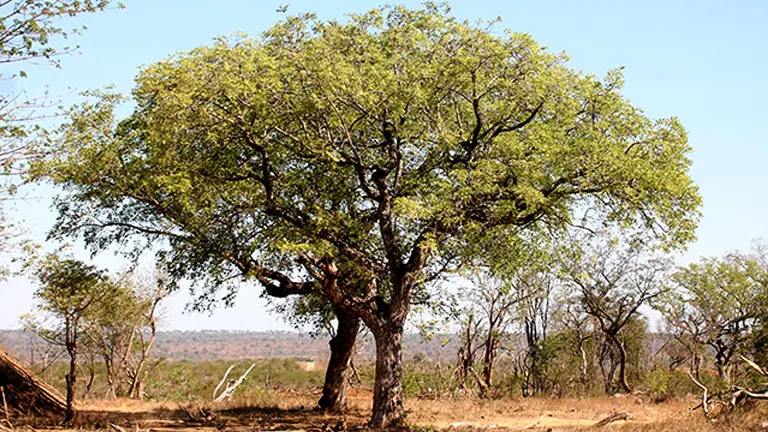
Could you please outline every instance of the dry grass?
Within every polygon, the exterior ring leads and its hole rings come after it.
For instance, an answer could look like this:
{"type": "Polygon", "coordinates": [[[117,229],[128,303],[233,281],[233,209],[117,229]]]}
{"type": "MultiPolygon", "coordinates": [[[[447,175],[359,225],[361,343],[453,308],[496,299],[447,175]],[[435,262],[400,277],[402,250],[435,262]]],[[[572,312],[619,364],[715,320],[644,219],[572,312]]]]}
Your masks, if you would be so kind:
{"type": "MultiPolygon", "coordinates": [[[[541,431],[664,431],[675,432],[764,431],[760,424],[768,419],[766,407],[752,410],[734,419],[713,424],[705,420],[700,412],[690,412],[689,407],[696,404],[695,400],[679,400],[656,404],[638,396],[604,397],[578,399],[545,399],[541,398],[485,400],[469,399],[443,400],[407,400],[408,415],[407,420],[414,428],[424,430],[435,429],[459,432],[520,430],[541,431]],[[592,426],[610,415],[623,412],[629,413],[629,420],[615,422],[598,429],[592,426]]],[[[157,403],[145,403],[131,400],[99,401],[84,403],[81,407],[81,414],[75,429],[108,429],[112,422],[132,432],[138,428],[143,431],[150,429],[156,432],[186,432],[276,430],[298,430],[311,431],[334,430],[340,421],[340,415],[321,413],[312,409],[318,397],[317,392],[299,391],[283,391],[266,394],[246,394],[233,401],[184,405],[163,402],[157,403]]],[[[349,430],[362,429],[368,418],[371,406],[371,392],[354,390],[349,393],[349,408],[344,416],[344,426],[349,430]]],[[[36,429],[45,428],[44,424],[36,424],[36,429]]]]}

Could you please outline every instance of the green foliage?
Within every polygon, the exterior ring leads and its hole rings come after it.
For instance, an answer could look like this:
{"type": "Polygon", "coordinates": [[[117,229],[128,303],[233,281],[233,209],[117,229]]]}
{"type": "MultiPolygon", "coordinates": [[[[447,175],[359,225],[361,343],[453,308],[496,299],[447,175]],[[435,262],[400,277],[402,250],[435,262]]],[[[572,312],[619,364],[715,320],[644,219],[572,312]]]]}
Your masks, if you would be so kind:
{"type": "MultiPolygon", "coordinates": [[[[251,360],[244,359],[233,361],[172,361],[153,359],[149,364],[147,376],[144,385],[147,399],[153,401],[194,402],[211,400],[213,391],[230,365],[235,364],[232,374],[241,374],[255,361],[256,365],[247,378],[234,394],[235,399],[258,399],[278,390],[291,389],[316,389],[322,387],[324,371],[305,371],[298,367],[294,359],[278,359],[251,360]]],[[[96,364],[93,390],[88,396],[93,399],[102,399],[109,389],[106,378],[106,372],[102,364],[96,364]]],[[[51,364],[45,374],[49,379],[49,384],[60,390],[65,390],[64,374],[67,366],[62,362],[51,364]]],[[[84,393],[87,378],[80,381],[81,387],[78,392],[84,393]]]]}
{"type": "Polygon", "coordinates": [[[752,333],[752,351],[755,357],[753,361],[763,365],[768,365],[768,317],[762,317],[760,324],[752,333]]]}
{"type": "MultiPolygon", "coordinates": [[[[23,69],[13,68],[13,63],[48,63],[59,66],[56,56],[71,52],[77,47],[58,46],[58,41],[79,32],[83,29],[65,29],[60,22],[80,14],[96,12],[111,6],[112,0],[18,0],[0,2],[0,63],[5,65],[0,71],[0,80],[23,79],[28,75],[23,69]]],[[[26,170],[28,160],[38,153],[33,139],[41,130],[38,121],[52,114],[47,109],[55,102],[46,95],[27,95],[23,91],[18,93],[3,91],[0,95],[0,175],[2,179],[0,185],[0,229],[0,250],[5,251],[12,245],[25,242],[18,240],[25,230],[9,220],[3,208],[17,191],[20,184],[18,175],[26,170]]],[[[3,268],[1,277],[9,270],[3,268]]],[[[16,88],[24,86],[17,83],[16,88]]]]}
{"type": "Polygon", "coordinates": [[[658,305],[666,320],[695,346],[706,346],[714,350],[715,362],[722,379],[729,379],[733,361],[739,354],[750,353],[750,346],[760,342],[761,325],[766,315],[766,298],[768,294],[768,262],[765,251],[758,243],[753,254],[732,253],[723,257],[703,258],[698,262],[679,268],[673,279],[675,290],[658,305]]]}
{"type": "MultiPolygon", "coordinates": [[[[44,58],[50,60],[62,50],[65,52],[70,51],[70,47],[58,48],[50,44],[55,37],[67,38],[70,34],[77,34],[85,28],[75,28],[68,30],[60,26],[57,20],[85,13],[90,13],[100,11],[110,6],[111,1],[107,0],[51,1],[31,0],[22,0],[1,4],[0,9],[0,21],[2,25],[0,32],[0,56],[11,61],[20,61],[38,58],[44,58]]],[[[118,7],[124,7],[121,3],[117,3],[118,7]]]]}
{"type": "Polygon", "coordinates": [[[385,258],[381,234],[376,228],[375,171],[386,176],[399,245],[424,247],[436,258],[459,246],[472,253],[478,236],[495,235],[508,226],[561,226],[573,220],[575,208],[593,207],[623,226],[654,230],[672,248],[692,240],[700,198],[687,173],[690,164],[685,131],[676,119],[651,120],[621,97],[622,73],[613,70],[603,80],[568,69],[565,57],[549,53],[524,34],[506,33],[499,37],[485,28],[459,22],[438,6],[413,11],[398,5],[350,17],[348,23],[318,21],[312,14],[288,18],[267,31],[261,39],[227,38],[147,67],[139,74],[133,96],[138,108],[131,117],[119,123],[112,116],[111,98],[75,108],[47,162],[37,171],[71,192],[60,200],[58,234],[82,233],[93,247],[168,239],[171,248],[162,254],[170,273],[219,285],[250,267],[253,275],[264,274],[248,260],[256,254],[260,264],[286,269],[294,268],[296,255],[341,254],[364,268],[385,258]],[[97,215],[102,224],[84,226],[83,214],[97,215]]]}
{"type": "MultiPolygon", "coordinates": [[[[311,14],[285,18],[255,40],[234,36],[151,65],[140,71],[131,97],[136,109],[127,119],[115,119],[114,106],[119,98],[108,95],[72,109],[70,120],[53,139],[48,158],[37,165],[35,174],[63,187],[54,236],[82,236],[94,250],[120,244],[137,254],[151,247],[160,247],[159,261],[173,280],[189,279],[201,285],[200,306],[232,300],[242,278],[259,281],[268,291],[275,286],[319,290],[335,305],[356,313],[378,338],[402,335],[413,294],[446,272],[519,250],[517,239],[559,236],[588,211],[634,238],[652,238],[669,249],[682,247],[693,239],[701,197],[690,179],[687,134],[677,119],[650,119],[621,95],[622,73],[612,70],[602,79],[571,70],[564,55],[549,53],[526,34],[493,31],[489,26],[457,21],[447,7],[427,3],[421,10],[389,5],[340,21],[321,21],[311,14]],[[492,253],[481,247],[501,237],[492,253]]],[[[377,395],[376,424],[393,404],[377,395]]],[[[376,393],[396,398],[400,388],[376,393]]],[[[380,383],[386,386],[398,381],[384,378],[380,383]]]]}
{"type": "Polygon", "coordinates": [[[277,312],[288,322],[294,326],[296,330],[301,331],[308,329],[313,337],[321,337],[335,334],[334,324],[335,314],[331,303],[320,293],[314,292],[307,295],[293,297],[283,301],[274,301],[273,311],[277,312]]]}
{"type": "MultiPolygon", "coordinates": [[[[71,35],[80,33],[85,27],[68,29],[61,26],[60,21],[85,13],[92,13],[106,9],[114,2],[110,0],[65,0],[61,1],[37,0],[4,1],[0,6],[0,63],[6,64],[19,62],[42,61],[58,67],[59,63],[56,57],[73,51],[78,47],[56,46],[57,39],[66,39],[71,35]]],[[[17,139],[25,137],[29,131],[31,120],[40,119],[41,114],[30,112],[34,109],[45,105],[45,98],[39,99],[26,97],[22,98],[15,94],[2,94],[0,100],[0,138],[3,149],[3,156],[0,162],[3,174],[9,174],[16,167],[15,158],[29,155],[13,153],[19,143],[17,139]]],[[[27,76],[26,71],[18,70],[14,75],[0,71],[0,79],[23,78],[27,76]]],[[[117,7],[124,7],[119,2],[117,7]]]]}
{"type": "MultiPolygon", "coordinates": [[[[700,390],[687,375],[687,373],[681,370],[670,370],[663,368],[655,368],[644,375],[643,382],[641,382],[641,386],[655,402],[662,402],[674,398],[685,398],[692,394],[698,394],[700,390]]],[[[717,378],[709,376],[702,376],[700,380],[707,383],[711,389],[720,387],[715,384],[717,378]]]]}
{"type": "Polygon", "coordinates": [[[78,260],[62,257],[56,254],[50,254],[41,260],[33,264],[33,275],[40,285],[35,295],[40,316],[30,315],[25,323],[26,327],[34,331],[50,343],[64,347],[67,343],[76,343],[80,338],[80,333],[84,330],[83,321],[88,309],[93,305],[108,296],[110,287],[104,273],[95,267],[78,260]],[[47,326],[39,320],[52,319],[51,325],[47,326]]]}

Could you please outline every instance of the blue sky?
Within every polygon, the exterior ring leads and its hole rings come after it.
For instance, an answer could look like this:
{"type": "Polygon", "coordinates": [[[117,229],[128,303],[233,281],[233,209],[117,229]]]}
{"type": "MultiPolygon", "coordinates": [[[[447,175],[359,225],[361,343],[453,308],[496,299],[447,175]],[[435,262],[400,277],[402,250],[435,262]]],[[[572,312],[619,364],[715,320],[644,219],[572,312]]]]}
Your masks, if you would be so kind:
{"type": "MultiPolygon", "coordinates": [[[[768,192],[768,144],[764,127],[768,119],[768,49],[768,2],[756,1],[578,1],[501,2],[477,0],[450,2],[456,16],[472,20],[502,18],[501,27],[529,34],[552,51],[565,51],[571,58],[571,67],[601,76],[609,69],[624,65],[626,82],[624,94],[651,117],[678,116],[688,130],[693,152],[692,175],[704,199],[703,216],[698,231],[698,239],[678,261],[684,263],[705,255],[718,255],[734,249],[748,249],[752,238],[768,237],[768,192]]],[[[222,0],[217,2],[194,0],[125,0],[126,9],[110,11],[76,20],[89,28],[77,41],[81,53],[62,58],[62,69],[24,66],[30,77],[12,84],[34,96],[48,87],[52,94],[68,94],[74,91],[113,85],[120,91],[129,92],[138,69],[177,52],[208,44],[214,37],[240,31],[256,36],[281,17],[275,10],[286,1],[222,0]]],[[[233,309],[208,314],[182,314],[187,294],[180,292],[169,303],[164,327],[184,329],[224,328],[233,329],[283,329],[287,326],[266,312],[257,287],[244,286],[233,309]]],[[[32,238],[42,243],[55,215],[49,206],[53,191],[45,187],[27,191],[34,199],[17,203],[14,216],[29,228],[32,238]]],[[[26,279],[19,278],[0,284],[0,328],[18,327],[18,316],[30,310],[34,288],[26,279]]],[[[313,11],[323,19],[340,18],[349,12],[363,12],[383,3],[362,0],[329,2],[291,1],[290,13],[313,11]]],[[[99,265],[117,269],[122,265],[111,255],[96,257],[99,265]]],[[[404,2],[410,6],[418,6],[420,2],[404,2]]]]}

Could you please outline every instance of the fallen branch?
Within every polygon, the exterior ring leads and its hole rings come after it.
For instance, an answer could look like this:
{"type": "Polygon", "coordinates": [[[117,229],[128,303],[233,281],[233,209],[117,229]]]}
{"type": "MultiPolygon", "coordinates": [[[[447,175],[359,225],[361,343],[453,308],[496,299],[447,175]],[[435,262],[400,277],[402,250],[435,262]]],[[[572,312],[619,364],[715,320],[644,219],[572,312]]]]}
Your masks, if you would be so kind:
{"type": "Polygon", "coordinates": [[[12,424],[8,418],[0,420],[0,431],[6,432],[10,431],[13,432],[14,430],[13,424],[12,424]],[[3,423],[7,424],[7,426],[6,427],[3,423]]]}
{"type": "Polygon", "coordinates": [[[192,407],[188,408],[183,406],[179,407],[187,414],[188,418],[188,422],[193,423],[202,424],[206,424],[214,421],[218,419],[218,413],[209,407],[204,406],[202,407],[197,407],[196,413],[192,411],[192,407]]]}
{"type": "Polygon", "coordinates": [[[2,400],[4,412],[5,420],[9,422],[10,424],[10,415],[9,411],[5,394],[4,387],[0,385],[0,395],[2,396],[2,400]]]}
{"type": "Polygon", "coordinates": [[[599,428],[607,425],[613,422],[622,420],[626,420],[630,417],[628,412],[621,412],[623,413],[618,413],[605,418],[599,421],[590,427],[595,428],[599,428]]]}
{"type": "MultiPolygon", "coordinates": [[[[746,399],[768,400],[768,390],[756,391],[741,387],[733,386],[730,390],[719,393],[708,398],[708,388],[694,378],[689,371],[688,376],[698,387],[702,389],[702,402],[689,410],[694,411],[701,407],[706,418],[712,420],[723,413],[727,414],[734,411],[739,403],[746,399]],[[719,403],[723,408],[717,415],[713,415],[711,409],[715,403],[719,403]]],[[[768,375],[767,371],[745,356],[740,355],[741,359],[761,375],[768,375]]]]}
{"type": "Polygon", "coordinates": [[[541,416],[539,419],[528,425],[523,428],[522,430],[525,430],[532,429],[538,425],[546,416],[541,416]]]}
{"type": "Polygon", "coordinates": [[[741,389],[744,395],[750,398],[761,400],[768,400],[768,390],[761,392],[753,392],[745,389],[741,389]]]}
{"type": "Polygon", "coordinates": [[[692,410],[696,409],[700,406],[702,408],[706,418],[710,419],[709,407],[707,398],[708,392],[708,388],[694,378],[690,372],[687,372],[687,374],[692,381],[699,387],[701,388],[703,392],[702,399],[702,403],[697,407],[690,409],[692,410]]]}

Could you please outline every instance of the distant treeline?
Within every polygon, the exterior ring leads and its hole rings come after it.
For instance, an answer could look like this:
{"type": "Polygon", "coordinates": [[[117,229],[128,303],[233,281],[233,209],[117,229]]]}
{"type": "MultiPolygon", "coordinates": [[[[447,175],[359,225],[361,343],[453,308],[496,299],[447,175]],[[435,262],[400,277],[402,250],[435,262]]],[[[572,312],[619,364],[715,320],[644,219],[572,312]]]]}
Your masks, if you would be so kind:
{"type": "MultiPolygon", "coordinates": [[[[321,363],[327,361],[329,354],[328,341],[322,338],[313,338],[308,335],[295,332],[281,331],[232,331],[222,330],[182,331],[159,331],[151,353],[153,357],[174,360],[207,361],[248,359],[253,358],[310,358],[321,363]]],[[[406,349],[405,357],[425,357],[435,361],[454,362],[458,346],[457,336],[438,336],[425,341],[420,335],[408,335],[405,339],[406,349]]],[[[0,330],[0,343],[13,355],[27,363],[35,363],[43,360],[32,357],[44,355],[43,342],[34,334],[20,330],[0,330]]],[[[361,340],[358,353],[361,360],[372,359],[376,352],[372,341],[361,340]]]]}

